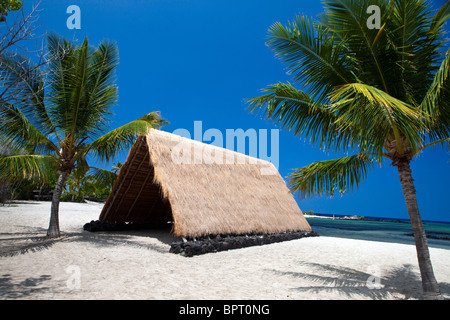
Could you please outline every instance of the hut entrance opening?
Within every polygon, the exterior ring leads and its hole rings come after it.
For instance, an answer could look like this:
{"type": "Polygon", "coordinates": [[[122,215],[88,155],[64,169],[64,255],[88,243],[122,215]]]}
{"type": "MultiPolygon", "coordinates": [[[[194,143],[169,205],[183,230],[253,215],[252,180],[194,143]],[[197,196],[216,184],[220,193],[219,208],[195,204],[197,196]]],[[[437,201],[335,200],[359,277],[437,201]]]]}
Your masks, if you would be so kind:
{"type": "Polygon", "coordinates": [[[100,217],[100,222],[115,223],[123,223],[139,225],[145,228],[162,227],[166,227],[173,226],[173,219],[171,207],[168,199],[163,197],[161,187],[155,182],[154,175],[154,169],[150,162],[149,151],[144,137],[140,142],[134,146],[137,149],[130,153],[131,161],[127,161],[121,168],[121,173],[118,178],[113,189],[115,192],[110,196],[105,204],[105,208],[100,217]]]}

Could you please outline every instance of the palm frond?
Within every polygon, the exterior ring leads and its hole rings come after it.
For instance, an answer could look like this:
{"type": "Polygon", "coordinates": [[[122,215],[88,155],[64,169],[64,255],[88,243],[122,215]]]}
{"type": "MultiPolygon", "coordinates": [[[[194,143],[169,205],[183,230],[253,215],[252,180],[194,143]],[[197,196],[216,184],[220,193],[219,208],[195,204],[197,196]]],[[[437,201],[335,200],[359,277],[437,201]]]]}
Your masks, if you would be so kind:
{"type": "Polygon", "coordinates": [[[391,2],[395,5],[392,10],[392,15],[388,21],[387,36],[389,40],[389,47],[395,50],[395,58],[392,62],[401,68],[395,73],[391,73],[398,83],[391,82],[389,87],[396,88],[390,92],[394,96],[410,103],[420,103],[433,79],[433,75],[437,68],[441,57],[439,49],[443,41],[443,25],[448,18],[448,3],[444,5],[435,15],[425,1],[421,0],[397,0],[391,2]]]}
{"type": "Polygon", "coordinates": [[[300,192],[303,197],[309,196],[313,194],[321,195],[326,194],[331,196],[337,193],[346,193],[350,191],[355,187],[358,187],[360,183],[366,179],[368,172],[373,166],[374,160],[367,155],[363,154],[358,154],[335,159],[315,162],[305,167],[296,169],[288,176],[289,180],[289,186],[291,190],[300,192]]]}
{"type": "Polygon", "coordinates": [[[41,70],[41,65],[33,62],[26,57],[20,54],[11,52],[5,52],[0,55],[0,83],[3,88],[0,97],[0,103],[13,104],[20,109],[33,125],[46,135],[54,132],[54,127],[50,117],[45,106],[44,99],[44,76],[41,70]]]}
{"type": "Polygon", "coordinates": [[[0,132],[5,139],[15,147],[19,149],[25,149],[32,152],[37,152],[41,154],[47,154],[55,152],[58,153],[58,149],[54,143],[44,134],[37,129],[25,116],[20,109],[16,108],[14,105],[4,104],[0,104],[0,132]]]}
{"type": "Polygon", "coordinates": [[[90,170],[92,177],[95,182],[108,187],[111,188],[114,184],[117,178],[118,174],[114,172],[107,170],[94,167],[91,167],[90,170]]]}
{"type": "Polygon", "coordinates": [[[442,139],[450,135],[450,48],[446,54],[446,55],[434,77],[433,81],[429,87],[427,92],[420,106],[420,109],[429,114],[430,118],[427,126],[430,128],[430,137],[433,139],[442,139]]]}
{"type": "Polygon", "coordinates": [[[118,154],[123,151],[129,149],[139,135],[144,134],[151,128],[159,128],[168,122],[161,118],[159,112],[151,112],[151,113],[117,128],[103,135],[84,147],[87,152],[96,156],[102,161],[109,161],[118,154]]]}
{"type": "MultiPolygon", "coordinates": [[[[115,84],[115,69],[118,64],[118,52],[116,43],[107,41],[103,41],[93,53],[91,59],[92,60],[87,71],[87,80],[84,93],[83,110],[81,111],[89,110],[89,112],[80,112],[78,116],[78,121],[84,123],[84,127],[88,129],[90,137],[95,137],[99,136],[110,122],[110,119],[106,117],[111,114],[111,108],[117,101],[117,87],[115,84]]],[[[86,132],[80,132],[79,135],[82,136],[86,132]]]]}
{"type": "Polygon", "coordinates": [[[76,49],[72,43],[66,39],[54,33],[50,33],[47,37],[48,65],[47,80],[48,84],[47,101],[47,108],[50,116],[54,123],[57,133],[63,136],[65,133],[65,129],[69,123],[68,118],[71,113],[70,110],[72,102],[73,91],[70,83],[74,81],[69,78],[73,78],[76,73],[75,68],[76,59],[74,53],[76,49]]]}
{"type": "Polygon", "coordinates": [[[287,26],[276,23],[270,27],[267,45],[275,52],[275,56],[287,64],[287,70],[299,84],[309,85],[310,92],[313,96],[320,94],[324,97],[336,86],[351,82],[353,82],[354,78],[347,68],[351,61],[347,54],[345,44],[337,42],[332,33],[320,24],[314,24],[307,16],[297,16],[294,22],[289,22],[287,26]]]}
{"type": "Polygon", "coordinates": [[[416,153],[416,154],[423,150],[427,148],[435,148],[439,146],[442,147],[448,146],[447,147],[450,151],[450,138],[445,138],[443,139],[438,140],[422,145],[419,149],[416,153]]]}
{"type": "Polygon", "coordinates": [[[274,122],[279,125],[284,129],[291,131],[296,135],[310,137],[313,144],[318,144],[320,148],[327,150],[335,148],[340,149],[342,145],[345,147],[350,142],[346,140],[344,132],[338,132],[337,127],[335,123],[337,119],[336,114],[333,113],[328,106],[316,102],[306,93],[295,88],[289,83],[278,83],[261,90],[267,94],[254,98],[248,100],[250,112],[259,113],[265,118],[274,122]]]}
{"type": "Polygon", "coordinates": [[[83,104],[85,98],[84,94],[85,90],[85,85],[87,81],[87,71],[89,63],[89,44],[86,36],[82,44],[82,45],[75,50],[73,72],[66,72],[66,82],[67,86],[64,88],[69,89],[71,96],[70,102],[67,106],[68,108],[65,121],[66,137],[70,135],[75,138],[77,129],[78,131],[86,125],[80,120],[80,114],[86,106],[83,104]]]}
{"type": "MultiPolygon", "coordinates": [[[[339,127],[356,126],[371,134],[365,135],[370,141],[371,145],[380,152],[386,139],[392,134],[396,141],[400,141],[401,136],[406,137],[409,146],[414,152],[421,144],[422,135],[425,130],[422,125],[422,121],[428,117],[417,107],[412,106],[391,96],[385,92],[374,87],[360,83],[355,83],[343,86],[331,94],[332,104],[331,109],[339,115],[337,122],[339,127]]],[[[398,144],[399,152],[403,154],[402,145],[398,144]]]]}
{"type": "Polygon", "coordinates": [[[450,19],[450,3],[449,1],[445,1],[445,2],[438,11],[433,17],[432,22],[430,26],[430,31],[433,33],[438,34],[442,34],[445,23],[450,19]]]}
{"type": "MultiPolygon", "coordinates": [[[[325,14],[321,16],[321,23],[344,41],[348,53],[357,64],[354,65],[353,70],[358,79],[366,83],[378,86],[389,93],[388,79],[385,74],[386,68],[390,64],[384,55],[385,51],[379,49],[385,46],[384,36],[380,37],[377,29],[369,29],[367,26],[367,8],[374,3],[370,0],[327,0],[323,2],[325,7],[325,14]]],[[[376,2],[376,5],[380,7],[380,11],[383,15],[380,19],[384,20],[389,13],[386,1],[381,0],[376,2]]]]}
{"type": "Polygon", "coordinates": [[[27,155],[20,155],[0,156],[0,177],[6,181],[27,180],[41,181],[45,182],[49,177],[53,176],[58,167],[58,163],[55,157],[47,155],[25,154],[27,155]]]}

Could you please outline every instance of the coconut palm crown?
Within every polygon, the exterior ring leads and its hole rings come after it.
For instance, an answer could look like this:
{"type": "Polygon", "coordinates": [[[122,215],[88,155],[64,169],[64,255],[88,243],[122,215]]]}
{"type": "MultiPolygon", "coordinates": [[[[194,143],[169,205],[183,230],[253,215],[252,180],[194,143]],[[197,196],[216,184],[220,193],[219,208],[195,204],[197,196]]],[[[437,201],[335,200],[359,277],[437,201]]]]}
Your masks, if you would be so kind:
{"type": "Polygon", "coordinates": [[[315,162],[302,168],[294,169],[289,178],[290,189],[304,195],[346,193],[359,185],[375,165],[390,161],[398,170],[402,188],[414,233],[425,298],[440,298],[440,292],[433,273],[425,234],[420,216],[411,172],[410,163],[424,148],[448,145],[450,126],[450,51],[445,49],[444,26],[450,15],[450,3],[446,2],[440,9],[434,11],[428,2],[421,0],[369,0],[325,0],[324,5],[325,11],[315,20],[300,15],[286,25],[277,22],[269,28],[267,44],[284,64],[296,83],[276,83],[263,89],[264,95],[248,100],[250,112],[258,112],[296,135],[310,138],[312,143],[326,151],[344,152],[350,155],[336,159],[315,162]],[[377,5],[380,9],[380,29],[370,29],[367,24],[369,16],[367,10],[370,5],[377,5]]]}
{"type": "Polygon", "coordinates": [[[47,62],[44,67],[37,67],[33,62],[22,55],[10,52],[0,55],[0,85],[9,89],[0,101],[0,135],[4,143],[26,151],[25,154],[4,156],[0,157],[0,176],[9,179],[36,179],[45,180],[51,171],[59,174],[53,195],[50,222],[46,236],[53,238],[60,237],[59,220],[59,202],[62,190],[70,173],[77,167],[87,168],[87,159],[92,158],[107,162],[132,145],[138,135],[144,133],[151,128],[157,128],[166,123],[157,112],[151,112],[136,120],[110,131],[112,108],[117,102],[117,87],[115,83],[115,69],[118,64],[118,50],[115,42],[103,41],[96,47],[90,46],[86,37],[79,46],[56,34],[50,34],[47,38],[47,62]]]}

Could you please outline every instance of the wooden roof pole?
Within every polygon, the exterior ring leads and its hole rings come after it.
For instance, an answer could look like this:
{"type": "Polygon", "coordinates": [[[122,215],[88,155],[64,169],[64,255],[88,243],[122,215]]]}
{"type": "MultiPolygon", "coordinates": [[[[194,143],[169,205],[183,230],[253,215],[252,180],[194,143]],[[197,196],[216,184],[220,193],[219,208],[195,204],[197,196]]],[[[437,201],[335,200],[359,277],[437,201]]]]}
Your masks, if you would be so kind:
{"type": "MultiPolygon", "coordinates": [[[[150,178],[150,172],[151,172],[150,170],[147,174],[147,176],[141,187],[132,204],[130,207],[128,212],[125,218],[125,220],[127,219],[134,208],[134,207],[142,192],[147,183],[149,176],[150,178]]],[[[153,170],[154,172],[154,167],[153,170]]]]}
{"type": "MultiPolygon", "coordinates": [[[[105,221],[110,211],[112,203],[114,202],[118,194],[118,192],[122,186],[125,179],[125,178],[129,172],[130,168],[130,166],[129,164],[133,162],[136,157],[137,153],[138,152],[135,152],[131,160],[126,169],[127,169],[124,175],[121,175],[121,180],[114,194],[112,199],[108,202],[108,207],[103,218],[105,221]]],[[[141,138],[139,143],[137,147],[137,150],[139,150],[142,144],[143,140],[143,138],[141,138]]]]}
{"type": "Polygon", "coordinates": [[[123,201],[124,196],[126,195],[130,188],[133,183],[133,181],[137,173],[146,159],[146,155],[148,154],[149,156],[149,151],[147,146],[146,154],[140,162],[137,168],[136,168],[134,173],[130,180],[130,182],[127,188],[124,193],[123,193],[119,203],[116,208],[119,208],[123,201]]]}

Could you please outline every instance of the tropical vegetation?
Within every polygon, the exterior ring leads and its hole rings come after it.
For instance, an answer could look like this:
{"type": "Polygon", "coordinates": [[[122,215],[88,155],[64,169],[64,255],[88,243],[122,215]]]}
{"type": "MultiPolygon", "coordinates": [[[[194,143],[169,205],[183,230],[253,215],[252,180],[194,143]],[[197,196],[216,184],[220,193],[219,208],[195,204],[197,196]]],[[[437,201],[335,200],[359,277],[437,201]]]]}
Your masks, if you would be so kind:
{"type": "Polygon", "coordinates": [[[426,237],[420,215],[410,165],[424,148],[448,145],[450,126],[450,56],[444,36],[444,26],[450,15],[450,2],[446,2],[437,10],[433,10],[429,2],[422,0],[359,0],[325,0],[324,4],[325,12],[315,20],[305,16],[298,16],[286,25],[275,23],[269,28],[267,45],[274,51],[276,57],[285,64],[295,83],[276,83],[263,89],[264,94],[249,100],[250,112],[258,112],[296,135],[310,138],[312,143],[325,151],[344,152],[346,156],[335,159],[315,162],[304,167],[294,169],[288,179],[291,190],[300,192],[303,196],[345,193],[358,186],[375,166],[388,163],[397,168],[414,235],[425,298],[441,299],[440,291],[433,272],[426,237]],[[381,21],[379,29],[371,29],[366,25],[369,17],[367,10],[370,5],[378,5],[381,21]]]}
{"type": "Polygon", "coordinates": [[[6,21],[6,18],[5,17],[8,13],[8,11],[17,11],[21,9],[23,5],[21,1],[17,0],[0,0],[0,22],[2,22],[6,21]]]}
{"type": "Polygon", "coordinates": [[[116,43],[104,40],[96,48],[90,45],[87,38],[79,45],[56,34],[50,34],[47,38],[46,64],[39,67],[24,55],[14,52],[3,52],[0,56],[0,86],[9,88],[9,94],[0,101],[0,136],[7,147],[23,150],[20,154],[4,155],[0,156],[0,178],[10,181],[25,179],[44,182],[56,173],[56,179],[52,200],[50,220],[47,237],[52,238],[60,237],[59,218],[59,203],[63,190],[68,182],[79,187],[83,184],[76,180],[91,170],[92,174],[107,175],[106,170],[89,166],[88,162],[93,159],[106,163],[130,147],[137,137],[151,128],[157,128],[166,123],[157,112],[151,112],[137,119],[112,130],[109,126],[112,120],[112,108],[117,102],[117,89],[115,71],[118,61],[118,51],[116,43]]]}

